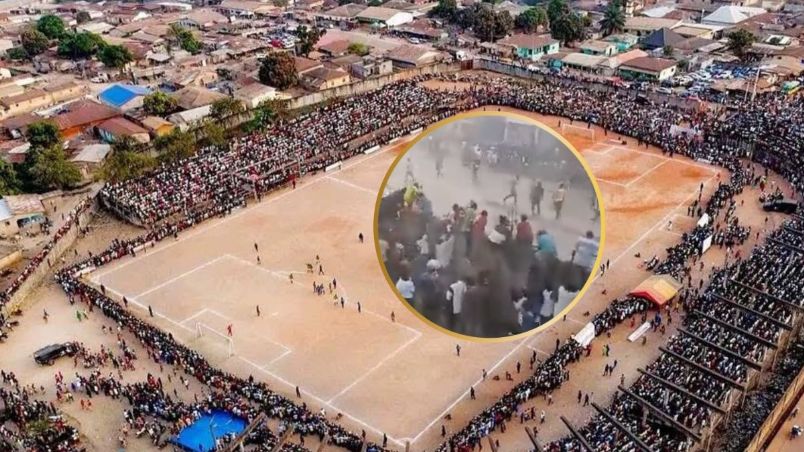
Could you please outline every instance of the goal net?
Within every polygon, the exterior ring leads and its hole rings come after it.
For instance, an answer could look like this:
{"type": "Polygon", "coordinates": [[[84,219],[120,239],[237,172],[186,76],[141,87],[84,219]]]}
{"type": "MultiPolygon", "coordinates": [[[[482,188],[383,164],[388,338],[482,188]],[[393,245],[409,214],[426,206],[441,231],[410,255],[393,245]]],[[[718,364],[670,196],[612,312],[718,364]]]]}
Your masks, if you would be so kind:
{"type": "Polygon", "coordinates": [[[596,136],[594,129],[588,128],[586,126],[582,126],[571,124],[561,124],[561,131],[562,135],[572,135],[580,137],[594,141],[596,136]]]}
{"type": "Polygon", "coordinates": [[[234,348],[233,339],[225,334],[220,332],[205,324],[198,322],[196,325],[196,336],[200,339],[202,338],[213,343],[226,351],[227,357],[231,357],[234,356],[234,348]]]}

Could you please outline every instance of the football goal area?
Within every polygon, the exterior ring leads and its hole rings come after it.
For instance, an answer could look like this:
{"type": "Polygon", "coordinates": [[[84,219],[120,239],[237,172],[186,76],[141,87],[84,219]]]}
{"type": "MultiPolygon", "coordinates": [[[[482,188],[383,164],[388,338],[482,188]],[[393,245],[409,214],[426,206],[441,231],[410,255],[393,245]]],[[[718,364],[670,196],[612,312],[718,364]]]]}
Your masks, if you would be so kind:
{"type": "Polygon", "coordinates": [[[563,124],[561,126],[561,133],[566,136],[571,135],[587,139],[593,141],[595,140],[596,136],[595,130],[591,128],[587,128],[585,125],[563,124]]]}
{"type": "Polygon", "coordinates": [[[205,324],[198,322],[196,325],[196,334],[197,338],[202,339],[206,342],[216,345],[225,351],[228,357],[234,356],[234,348],[233,339],[225,334],[220,332],[205,324]]]}

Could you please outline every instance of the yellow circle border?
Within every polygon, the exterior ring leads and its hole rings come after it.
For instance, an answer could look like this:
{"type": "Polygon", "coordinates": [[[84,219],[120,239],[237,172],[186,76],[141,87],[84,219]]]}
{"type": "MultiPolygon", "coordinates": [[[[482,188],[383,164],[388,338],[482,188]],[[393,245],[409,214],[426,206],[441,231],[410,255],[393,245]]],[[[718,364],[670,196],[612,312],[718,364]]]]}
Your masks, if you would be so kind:
{"type": "Polygon", "coordinates": [[[586,160],[568,140],[548,125],[523,114],[507,111],[479,111],[478,108],[497,108],[498,106],[478,106],[472,111],[461,113],[439,121],[424,128],[416,138],[405,144],[404,148],[394,160],[383,178],[375,203],[375,211],[373,221],[374,243],[376,255],[384,277],[396,298],[415,316],[432,328],[448,335],[462,340],[483,343],[498,343],[511,342],[531,336],[547,329],[572,310],[584,296],[592,284],[603,255],[605,245],[606,227],[606,217],[604,204],[599,186],[586,160]],[[454,332],[432,321],[419,312],[400,295],[390,277],[383,261],[379,241],[379,212],[384,192],[387,186],[388,180],[401,160],[417,143],[436,130],[448,124],[469,118],[492,117],[504,117],[526,122],[538,127],[553,136],[569,149],[581,165],[592,184],[599,208],[600,218],[600,243],[597,256],[593,267],[585,283],[571,302],[561,311],[548,321],[528,331],[513,335],[493,338],[486,338],[466,335],[454,332]]]}

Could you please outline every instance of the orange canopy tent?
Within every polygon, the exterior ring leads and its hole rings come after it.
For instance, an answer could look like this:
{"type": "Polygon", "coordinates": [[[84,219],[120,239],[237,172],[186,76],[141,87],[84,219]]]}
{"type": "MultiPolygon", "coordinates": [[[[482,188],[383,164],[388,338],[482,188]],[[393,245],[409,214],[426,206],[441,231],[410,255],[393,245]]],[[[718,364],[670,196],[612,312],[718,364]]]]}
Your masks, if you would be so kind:
{"type": "Polygon", "coordinates": [[[646,279],[630,292],[630,295],[647,299],[654,303],[657,307],[662,307],[676,295],[681,287],[680,283],[670,276],[666,275],[655,275],[646,279]]]}

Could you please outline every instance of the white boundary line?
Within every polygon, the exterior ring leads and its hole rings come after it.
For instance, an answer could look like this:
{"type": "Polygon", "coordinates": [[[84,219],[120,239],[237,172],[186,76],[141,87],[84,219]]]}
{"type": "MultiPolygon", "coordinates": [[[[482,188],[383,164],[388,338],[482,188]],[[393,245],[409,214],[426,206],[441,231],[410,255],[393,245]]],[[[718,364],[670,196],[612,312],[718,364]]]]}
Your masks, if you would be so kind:
{"type": "Polygon", "coordinates": [[[180,324],[184,324],[189,321],[202,315],[208,311],[207,307],[203,309],[198,311],[194,314],[187,318],[179,322],[180,324]]]}
{"type": "Polygon", "coordinates": [[[325,178],[342,184],[354,189],[367,193],[371,195],[376,196],[377,192],[350,182],[341,179],[330,175],[325,178]]]}
{"type": "Polygon", "coordinates": [[[670,160],[666,159],[661,161],[649,169],[639,176],[635,178],[626,184],[626,187],[630,187],[634,184],[642,179],[650,173],[657,169],[661,166],[665,164],[670,160]]]}
{"type": "Polygon", "coordinates": [[[218,257],[208,261],[205,263],[197,266],[176,276],[165,281],[142,292],[134,297],[138,299],[156,291],[173,283],[191,274],[201,270],[205,268],[215,264],[226,256],[218,256],[218,257]]]}
{"type": "Polygon", "coordinates": [[[385,357],[379,361],[378,361],[376,365],[369,369],[362,375],[356,379],[350,384],[345,387],[339,392],[330,398],[326,403],[331,404],[332,402],[348,392],[367,378],[375,371],[384,365],[390,360],[394,358],[401,351],[420,338],[421,334],[412,337],[407,341],[385,357]]]}
{"type": "MultiPolygon", "coordinates": [[[[471,388],[479,384],[483,381],[482,377],[470,385],[470,388],[463,392],[445,409],[419,432],[415,437],[410,440],[411,444],[415,444],[421,436],[431,429],[430,428],[440,420],[459,403],[464,400],[466,396],[470,393],[471,388]]],[[[521,348],[526,345],[527,339],[523,339],[514,347],[494,364],[493,366],[488,369],[487,373],[491,373],[495,370],[521,348]]]]}
{"type": "Polygon", "coordinates": [[[618,186],[623,188],[627,188],[627,185],[622,183],[616,182],[601,178],[597,177],[596,180],[601,183],[604,183],[613,185],[618,186]]]}

